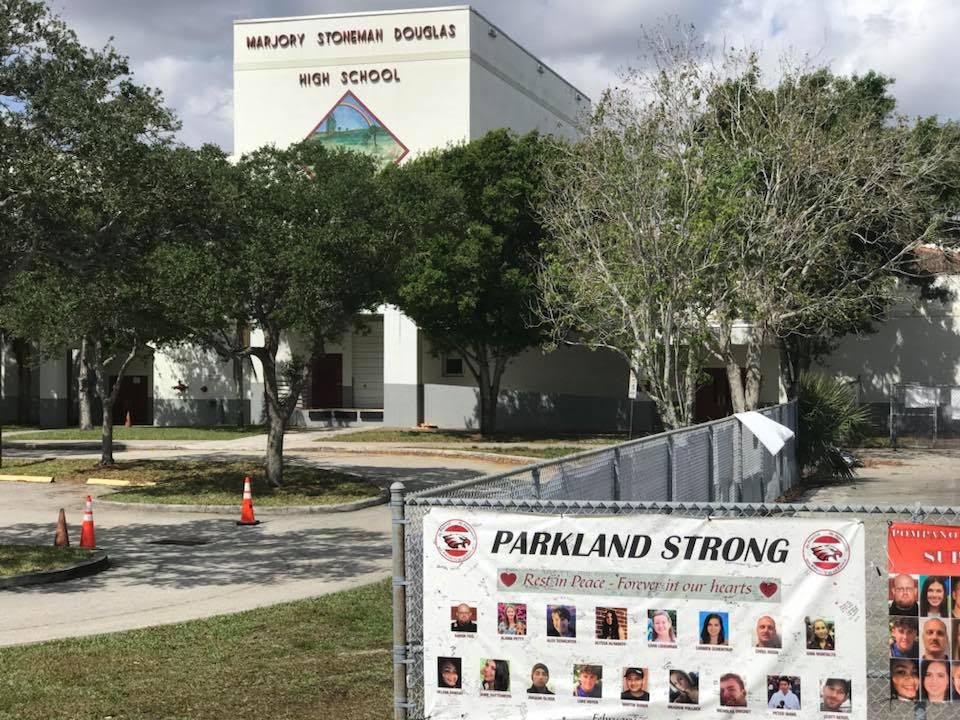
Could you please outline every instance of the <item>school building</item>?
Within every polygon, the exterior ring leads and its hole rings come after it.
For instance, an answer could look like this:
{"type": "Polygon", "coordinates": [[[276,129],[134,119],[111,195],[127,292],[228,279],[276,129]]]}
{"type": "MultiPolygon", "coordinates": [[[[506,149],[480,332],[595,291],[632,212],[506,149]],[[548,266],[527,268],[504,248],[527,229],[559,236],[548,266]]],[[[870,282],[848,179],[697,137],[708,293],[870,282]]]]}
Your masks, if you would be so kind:
{"type": "MultiPolygon", "coordinates": [[[[234,151],[239,155],[269,143],[281,145],[305,139],[373,154],[385,162],[401,162],[427,150],[480,137],[489,130],[499,128],[572,136],[578,117],[589,110],[590,98],[509,37],[502,29],[468,6],[239,21],[234,24],[234,151]]],[[[473,428],[479,426],[479,393],[461,357],[437,353],[413,321],[389,305],[362,317],[367,331],[348,334],[315,362],[293,422],[310,425],[379,423],[388,426],[412,426],[425,423],[447,428],[473,428]]],[[[612,353],[563,348],[547,355],[533,348],[509,363],[500,389],[498,426],[503,430],[594,431],[626,428],[629,416],[627,364],[612,353]]],[[[256,359],[251,364],[225,363],[201,348],[159,348],[129,366],[114,419],[122,422],[128,412],[135,424],[176,425],[233,424],[241,417],[257,423],[263,412],[262,375],[256,359]]],[[[76,422],[76,372],[74,356],[39,362],[29,346],[0,342],[0,419],[57,427],[76,422]]],[[[729,405],[725,371],[715,367],[697,399],[702,420],[726,415],[729,405]]],[[[764,361],[763,403],[777,403],[780,397],[778,360],[772,351],[764,361]]],[[[634,428],[647,430],[656,422],[652,404],[641,395],[634,408],[634,428]]],[[[297,349],[297,338],[289,338],[284,353],[297,349]]]]}

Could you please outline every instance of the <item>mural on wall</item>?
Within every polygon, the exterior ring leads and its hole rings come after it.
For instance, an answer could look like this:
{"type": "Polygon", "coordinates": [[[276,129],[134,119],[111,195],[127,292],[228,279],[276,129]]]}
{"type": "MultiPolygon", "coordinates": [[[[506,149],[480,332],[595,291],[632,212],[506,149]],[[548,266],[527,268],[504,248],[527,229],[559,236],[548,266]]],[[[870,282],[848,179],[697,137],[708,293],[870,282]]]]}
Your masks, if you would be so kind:
{"type": "Polygon", "coordinates": [[[329,148],[341,148],[363,152],[373,156],[385,165],[391,162],[398,162],[408,153],[408,149],[351,91],[344,94],[311,132],[306,139],[318,142],[329,148]]]}

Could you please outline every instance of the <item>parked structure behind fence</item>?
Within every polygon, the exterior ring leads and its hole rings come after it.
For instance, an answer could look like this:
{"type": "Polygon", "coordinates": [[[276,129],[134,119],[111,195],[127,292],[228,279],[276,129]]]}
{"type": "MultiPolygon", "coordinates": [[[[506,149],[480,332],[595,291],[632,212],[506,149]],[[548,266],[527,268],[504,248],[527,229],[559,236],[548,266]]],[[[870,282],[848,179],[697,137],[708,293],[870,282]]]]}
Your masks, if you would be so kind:
{"type": "MultiPolygon", "coordinates": [[[[887,425],[892,446],[928,446],[947,443],[956,444],[960,441],[960,386],[911,384],[892,385],[889,401],[887,425]]],[[[874,426],[879,425],[875,403],[872,407],[874,426]]]]}

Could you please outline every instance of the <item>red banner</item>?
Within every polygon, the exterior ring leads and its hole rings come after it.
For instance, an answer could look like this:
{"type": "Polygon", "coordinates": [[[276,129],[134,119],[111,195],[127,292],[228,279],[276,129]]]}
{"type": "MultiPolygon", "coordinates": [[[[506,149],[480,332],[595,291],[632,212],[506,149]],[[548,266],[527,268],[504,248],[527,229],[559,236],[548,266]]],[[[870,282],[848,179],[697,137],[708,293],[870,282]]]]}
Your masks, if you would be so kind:
{"type": "Polygon", "coordinates": [[[888,546],[889,570],[890,574],[937,575],[955,576],[960,574],[960,526],[948,526],[907,523],[892,523],[888,530],[888,546]]]}

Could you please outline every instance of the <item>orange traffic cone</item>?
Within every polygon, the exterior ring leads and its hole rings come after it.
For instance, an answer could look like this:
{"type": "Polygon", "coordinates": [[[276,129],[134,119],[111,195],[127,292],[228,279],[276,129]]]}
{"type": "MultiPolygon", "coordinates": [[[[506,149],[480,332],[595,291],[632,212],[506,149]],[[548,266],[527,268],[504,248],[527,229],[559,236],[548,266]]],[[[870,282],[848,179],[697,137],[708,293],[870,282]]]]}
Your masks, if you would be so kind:
{"type": "Polygon", "coordinates": [[[124,426],[128,428],[132,427],[132,420],[130,411],[126,411],[124,426]]]}
{"type": "Polygon", "coordinates": [[[65,518],[65,512],[63,508],[60,508],[55,534],[54,546],[59,547],[69,547],[70,543],[65,518]]]}
{"type": "Polygon", "coordinates": [[[79,547],[92,549],[96,547],[95,532],[92,509],[92,501],[91,496],[87,495],[81,531],[81,535],[79,547]]]}
{"type": "Polygon", "coordinates": [[[241,518],[236,525],[249,526],[259,524],[260,521],[256,520],[254,516],[254,512],[252,500],[251,481],[250,477],[246,476],[244,480],[244,485],[241,514],[241,518]]]}

